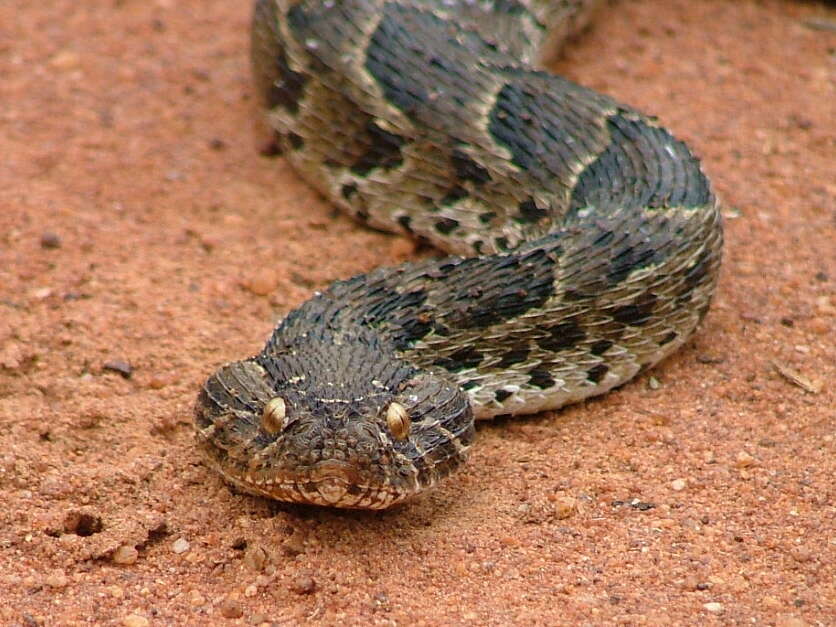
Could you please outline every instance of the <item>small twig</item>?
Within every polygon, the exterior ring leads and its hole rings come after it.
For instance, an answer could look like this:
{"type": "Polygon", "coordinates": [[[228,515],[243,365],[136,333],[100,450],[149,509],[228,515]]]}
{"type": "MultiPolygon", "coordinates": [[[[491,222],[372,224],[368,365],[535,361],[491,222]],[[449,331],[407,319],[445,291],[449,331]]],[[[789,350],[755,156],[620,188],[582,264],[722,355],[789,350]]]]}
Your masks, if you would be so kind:
{"type": "Polygon", "coordinates": [[[819,17],[813,17],[802,21],[802,24],[810,29],[823,31],[836,32],[836,21],[827,18],[819,17]]]}
{"type": "Polygon", "coordinates": [[[814,394],[821,392],[823,385],[822,381],[813,380],[807,377],[796,370],[790,367],[772,360],[772,365],[780,375],[796,386],[800,387],[809,393],[814,394]]]}

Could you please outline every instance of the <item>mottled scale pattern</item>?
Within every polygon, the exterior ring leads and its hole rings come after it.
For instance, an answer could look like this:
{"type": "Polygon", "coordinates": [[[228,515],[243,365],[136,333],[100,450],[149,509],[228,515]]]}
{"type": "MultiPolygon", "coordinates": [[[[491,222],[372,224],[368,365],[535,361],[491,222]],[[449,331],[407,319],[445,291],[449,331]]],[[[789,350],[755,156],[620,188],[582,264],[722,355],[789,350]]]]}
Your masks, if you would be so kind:
{"type": "Polygon", "coordinates": [[[256,0],[252,25],[253,78],[280,151],[302,176],[339,207],[370,226],[420,238],[455,256],[385,268],[335,283],[292,312],[279,324],[260,355],[223,366],[202,387],[196,409],[196,435],[213,468],[245,491],[287,501],[355,508],[385,508],[436,483],[463,462],[475,436],[474,419],[547,410],[611,390],[670,354],[689,338],[708,309],[719,271],[723,235],[716,201],[697,158],[653,118],[539,68],[569,35],[583,27],[601,2],[576,0],[256,0]]]}

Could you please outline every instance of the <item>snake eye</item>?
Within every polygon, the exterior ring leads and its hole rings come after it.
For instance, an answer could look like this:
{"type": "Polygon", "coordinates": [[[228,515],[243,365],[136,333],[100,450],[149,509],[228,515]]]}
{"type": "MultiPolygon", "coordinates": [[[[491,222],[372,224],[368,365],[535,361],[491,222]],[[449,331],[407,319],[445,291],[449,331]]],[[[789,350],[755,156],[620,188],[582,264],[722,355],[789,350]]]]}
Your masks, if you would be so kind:
{"type": "Polygon", "coordinates": [[[406,410],[400,403],[394,402],[389,404],[386,413],[386,419],[389,430],[396,439],[401,440],[405,439],[409,434],[411,422],[408,414],[406,410]]]}
{"type": "Polygon", "coordinates": [[[264,405],[261,420],[261,427],[268,433],[273,435],[279,432],[285,426],[286,410],[286,405],[284,400],[280,397],[274,397],[264,405]]]}

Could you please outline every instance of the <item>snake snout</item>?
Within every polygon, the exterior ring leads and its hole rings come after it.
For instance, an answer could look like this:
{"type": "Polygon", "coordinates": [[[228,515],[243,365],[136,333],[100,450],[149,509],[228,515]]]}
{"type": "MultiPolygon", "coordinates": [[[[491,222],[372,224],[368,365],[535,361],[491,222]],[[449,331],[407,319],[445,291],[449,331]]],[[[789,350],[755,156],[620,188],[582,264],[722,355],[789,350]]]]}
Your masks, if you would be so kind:
{"type": "Polygon", "coordinates": [[[335,505],[339,504],[346,494],[347,490],[347,485],[337,478],[330,478],[322,481],[317,484],[317,491],[322,498],[324,502],[330,505],[335,505]]]}
{"type": "Polygon", "coordinates": [[[351,468],[347,463],[332,460],[328,460],[317,465],[312,474],[312,484],[324,503],[330,505],[337,505],[346,498],[350,486],[357,480],[352,477],[351,468]]]}

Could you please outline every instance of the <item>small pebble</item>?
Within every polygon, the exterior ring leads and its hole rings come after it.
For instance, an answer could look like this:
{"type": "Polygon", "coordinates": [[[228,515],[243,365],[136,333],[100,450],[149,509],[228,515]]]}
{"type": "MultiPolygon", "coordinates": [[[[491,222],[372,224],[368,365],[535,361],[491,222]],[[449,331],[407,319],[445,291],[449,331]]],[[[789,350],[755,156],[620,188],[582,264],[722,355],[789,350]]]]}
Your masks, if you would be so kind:
{"type": "Polygon", "coordinates": [[[220,609],[221,615],[227,618],[240,618],[243,614],[243,609],[240,603],[236,600],[231,599],[227,599],[221,604],[220,609]]]}
{"type": "Polygon", "coordinates": [[[773,611],[783,608],[783,604],[776,598],[772,596],[767,596],[762,599],[762,605],[766,608],[773,611]]]}
{"type": "Polygon", "coordinates": [[[831,315],[836,313],[836,307],[831,301],[830,296],[821,296],[816,299],[816,308],[819,313],[827,315],[831,315]]]}
{"type": "Polygon", "coordinates": [[[289,538],[282,543],[282,549],[285,554],[289,556],[294,556],[302,553],[305,551],[304,536],[302,532],[296,529],[289,538]]]}
{"type": "Polygon", "coordinates": [[[52,67],[61,70],[67,70],[72,69],[78,66],[80,62],[80,57],[77,53],[70,50],[61,50],[55,54],[50,58],[49,63],[52,67]]]}
{"type": "Polygon", "coordinates": [[[684,490],[687,486],[687,480],[680,478],[675,480],[671,484],[671,488],[675,491],[680,491],[684,490]]]}
{"type": "Polygon", "coordinates": [[[652,390],[657,390],[661,388],[662,386],[661,382],[655,377],[651,376],[648,380],[648,387],[652,390]]]}
{"type": "Polygon", "coordinates": [[[682,582],[682,586],[685,590],[692,591],[697,590],[700,582],[695,575],[689,574],[684,578],[682,582]]]}
{"type": "Polygon", "coordinates": [[[830,325],[826,319],[816,317],[818,318],[813,318],[807,323],[811,331],[819,335],[824,335],[830,333],[831,330],[830,325]]]}
{"type": "Polygon", "coordinates": [[[112,597],[116,599],[120,599],[124,598],[125,592],[120,586],[114,585],[106,587],[107,593],[112,597]]]}
{"type": "Polygon", "coordinates": [[[266,296],[276,291],[280,280],[279,276],[276,271],[269,268],[262,268],[250,276],[245,278],[242,282],[242,286],[251,293],[261,296],[266,296]]]}
{"type": "Polygon", "coordinates": [[[250,598],[254,597],[258,593],[258,589],[256,585],[250,584],[252,585],[247,586],[244,591],[244,596],[248,598],[250,598]]]}
{"type": "Polygon", "coordinates": [[[165,387],[172,383],[171,377],[159,375],[153,375],[148,381],[148,387],[155,390],[164,388],[165,387]]]}
{"type": "Polygon", "coordinates": [[[555,517],[560,520],[567,519],[576,513],[578,507],[577,500],[571,497],[561,497],[555,503],[555,517]]]}
{"type": "Polygon", "coordinates": [[[797,546],[791,549],[790,554],[795,561],[802,563],[810,561],[813,557],[813,553],[807,548],[803,546],[797,546]]]}
{"type": "Polygon", "coordinates": [[[744,468],[752,466],[755,462],[755,458],[746,452],[743,451],[738,453],[736,457],[735,464],[738,468],[744,468]]]}
{"type": "Polygon", "coordinates": [[[40,244],[42,248],[47,249],[56,249],[60,248],[62,243],[60,236],[53,232],[43,232],[40,239],[40,244]]]}
{"type": "Polygon", "coordinates": [[[128,545],[120,545],[114,552],[112,556],[112,561],[117,564],[123,564],[127,565],[136,563],[138,556],[138,551],[134,546],[128,545]]]}
{"type": "Polygon", "coordinates": [[[46,577],[45,581],[46,585],[52,588],[63,588],[68,585],[69,581],[63,570],[59,569],[55,569],[46,577]]]}
{"type": "Polygon", "coordinates": [[[254,572],[262,572],[269,561],[269,555],[265,549],[258,545],[252,545],[247,548],[243,560],[245,566],[250,570],[254,572]]]}
{"type": "Polygon", "coordinates": [[[131,614],[122,618],[121,622],[124,627],[146,627],[150,624],[148,619],[143,616],[135,614],[131,614]]]}
{"type": "Polygon", "coordinates": [[[199,607],[205,605],[207,599],[197,590],[192,590],[188,598],[190,604],[194,607],[199,607]]]}
{"type": "Polygon", "coordinates": [[[709,602],[702,605],[707,611],[715,614],[719,614],[724,611],[724,607],[721,603],[717,602],[709,602]]]}
{"type": "Polygon", "coordinates": [[[175,554],[181,554],[189,550],[190,546],[189,542],[184,538],[178,538],[172,545],[172,549],[175,554]]]}
{"type": "Polygon", "coordinates": [[[114,359],[104,362],[102,368],[105,370],[116,372],[126,379],[130,378],[134,369],[128,361],[121,359],[114,359]]]}
{"type": "Polygon", "coordinates": [[[312,594],[316,589],[316,582],[311,576],[299,576],[292,582],[291,589],[298,594],[312,594]]]}

